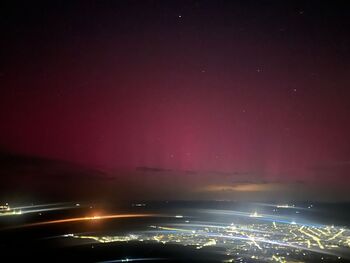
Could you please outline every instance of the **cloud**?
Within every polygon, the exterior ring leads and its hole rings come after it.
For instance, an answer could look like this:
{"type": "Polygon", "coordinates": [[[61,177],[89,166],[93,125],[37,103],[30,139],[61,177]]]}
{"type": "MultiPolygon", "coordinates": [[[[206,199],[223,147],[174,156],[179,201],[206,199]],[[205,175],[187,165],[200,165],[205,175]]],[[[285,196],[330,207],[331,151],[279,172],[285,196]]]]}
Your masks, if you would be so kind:
{"type": "Polygon", "coordinates": [[[44,198],[48,198],[54,196],[67,198],[79,195],[87,195],[87,191],[93,191],[93,182],[99,181],[106,176],[104,172],[86,167],[76,164],[64,161],[41,157],[15,153],[4,150],[0,152],[0,170],[1,180],[0,189],[1,197],[8,196],[40,196],[44,198]]]}
{"type": "Polygon", "coordinates": [[[152,167],[138,167],[134,170],[141,172],[152,172],[150,173],[157,172],[168,172],[172,171],[171,169],[167,169],[152,167]]]}
{"type": "Polygon", "coordinates": [[[268,192],[273,191],[280,190],[283,185],[276,183],[237,183],[239,184],[225,185],[209,185],[203,188],[199,189],[199,191],[208,192],[268,192]]]}
{"type": "Polygon", "coordinates": [[[321,183],[332,183],[341,181],[345,183],[345,182],[349,182],[350,184],[350,161],[343,161],[339,162],[331,162],[317,165],[310,168],[310,169],[313,173],[315,180],[316,180],[321,183]]]}
{"type": "MultiPolygon", "coordinates": [[[[127,200],[204,200],[222,199],[229,200],[247,200],[251,201],[262,200],[311,200],[315,197],[319,198],[322,191],[322,198],[329,200],[336,199],[348,200],[348,196],[340,196],[328,186],[316,188],[314,184],[292,183],[263,180],[262,176],[249,172],[238,171],[234,172],[198,171],[175,170],[150,167],[139,167],[133,170],[102,171],[60,160],[25,155],[2,151],[0,155],[0,175],[5,175],[0,185],[0,198],[7,199],[10,195],[19,198],[29,195],[29,200],[34,197],[42,199],[52,198],[62,200],[69,200],[74,199],[81,200],[108,200],[112,201],[127,200]]],[[[323,173],[328,174],[335,171],[344,177],[350,163],[343,163],[335,165],[313,168],[319,175],[323,173]]]]}

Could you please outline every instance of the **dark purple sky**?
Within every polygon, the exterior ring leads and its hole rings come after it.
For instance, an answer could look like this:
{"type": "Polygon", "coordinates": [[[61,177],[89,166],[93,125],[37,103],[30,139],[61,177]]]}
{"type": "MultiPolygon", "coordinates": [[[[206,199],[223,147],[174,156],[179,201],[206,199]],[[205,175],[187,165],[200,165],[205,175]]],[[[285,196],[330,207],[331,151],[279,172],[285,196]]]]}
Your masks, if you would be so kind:
{"type": "Polygon", "coordinates": [[[0,117],[0,145],[9,151],[62,160],[111,171],[117,169],[134,169],[141,166],[176,170],[211,171],[245,174],[256,179],[272,182],[320,181],[340,185],[349,182],[350,162],[350,87],[350,7],[343,2],[331,1],[322,4],[317,1],[163,1],[85,1],[73,3],[60,1],[38,2],[1,6],[0,117]]]}

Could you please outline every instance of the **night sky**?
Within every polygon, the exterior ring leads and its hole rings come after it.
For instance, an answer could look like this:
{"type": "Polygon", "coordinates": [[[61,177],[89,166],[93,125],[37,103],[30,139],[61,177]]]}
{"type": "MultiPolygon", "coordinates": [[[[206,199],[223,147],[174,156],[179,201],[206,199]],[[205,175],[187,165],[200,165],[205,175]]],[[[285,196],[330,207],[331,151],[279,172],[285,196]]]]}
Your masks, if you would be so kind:
{"type": "MultiPolygon", "coordinates": [[[[30,1],[22,2],[8,1],[0,6],[0,53],[0,146],[4,155],[11,153],[63,161],[102,171],[110,177],[124,177],[119,171],[137,171],[137,180],[151,185],[153,178],[147,174],[166,171],[165,183],[183,178],[201,178],[201,184],[207,191],[252,191],[248,186],[242,190],[222,179],[230,176],[230,182],[249,182],[254,189],[261,190],[258,185],[294,184],[333,185],[335,190],[350,183],[350,5],[339,1],[171,1],[30,1]]],[[[1,176],[4,181],[14,178],[17,173],[4,169],[1,176]]],[[[41,180],[34,177],[29,181],[41,180]]]]}

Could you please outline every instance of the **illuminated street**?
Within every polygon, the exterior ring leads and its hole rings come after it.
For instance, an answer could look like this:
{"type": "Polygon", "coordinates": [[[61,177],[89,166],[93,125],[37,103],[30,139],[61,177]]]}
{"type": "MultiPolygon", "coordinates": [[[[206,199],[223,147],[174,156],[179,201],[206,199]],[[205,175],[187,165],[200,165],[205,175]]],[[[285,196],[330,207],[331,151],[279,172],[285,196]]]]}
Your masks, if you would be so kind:
{"type": "Polygon", "coordinates": [[[225,248],[225,254],[233,256],[232,260],[237,260],[240,262],[247,262],[247,259],[253,259],[266,262],[308,262],[308,260],[318,258],[319,260],[332,261],[339,261],[342,257],[342,252],[346,251],[350,249],[350,230],[331,226],[308,226],[296,224],[280,223],[273,222],[267,223],[257,221],[250,224],[240,224],[232,223],[228,225],[222,224],[217,225],[211,222],[189,221],[185,221],[174,224],[150,225],[147,230],[140,232],[134,232],[124,235],[110,236],[67,234],[63,237],[70,238],[87,239],[101,243],[138,241],[139,242],[159,242],[165,244],[176,244],[186,246],[193,246],[197,249],[202,249],[206,247],[221,247],[225,248]]]}

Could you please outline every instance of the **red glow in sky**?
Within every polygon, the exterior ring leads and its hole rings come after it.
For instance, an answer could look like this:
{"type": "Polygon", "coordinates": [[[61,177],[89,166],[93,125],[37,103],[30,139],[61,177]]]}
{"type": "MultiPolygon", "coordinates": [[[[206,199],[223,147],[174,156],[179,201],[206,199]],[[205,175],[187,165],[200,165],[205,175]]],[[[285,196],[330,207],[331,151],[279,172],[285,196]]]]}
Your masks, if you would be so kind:
{"type": "Polygon", "coordinates": [[[99,3],[77,6],[43,6],[39,9],[27,6],[22,10],[10,6],[2,17],[5,58],[1,63],[0,143],[4,148],[22,153],[60,159],[106,169],[149,167],[179,170],[212,171],[253,174],[259,179],[295,182],[320,178],[341,184],[347,177],[350,159],[349,54],[348,18],[339,6],[325,10],[321,4],[316,8],[307,3],[281,5],[277,2],[269,6],[259,2],[253,7],[240,2],[222,5],[215,2],[190,2],[183,4],[145,4],[99,3]]]}

